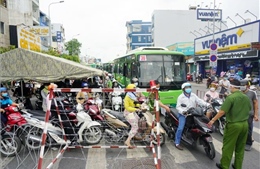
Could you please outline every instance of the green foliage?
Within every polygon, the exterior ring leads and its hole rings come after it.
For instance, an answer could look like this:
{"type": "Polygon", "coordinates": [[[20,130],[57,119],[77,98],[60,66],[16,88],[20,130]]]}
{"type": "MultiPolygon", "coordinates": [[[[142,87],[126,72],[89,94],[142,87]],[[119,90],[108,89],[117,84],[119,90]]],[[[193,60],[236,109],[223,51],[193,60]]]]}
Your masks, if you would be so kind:
{"type": "Polygon", "coordinates": [[[82,45],[82,43],[81,43],[76,39],[75,38],[65,43],[65,47],[66,51],[69,51],[69,55],[74,56],[74,55],[79,56],[80,52],[81,54],[80,49],[82,45]]]}
{"type": "Polygon", "coordinates": [[[14,47],[16,46],[11,45],[7,47],[0,47],[0,54],[10,51],[16,48],[14,47]]]}
{"type": "Polygon", "coordinates": [[[65,54],[61,54],[57,51],[53,50],[50,50],[46,51],[42,51],[42,53],[43,53],[54,56],[62,58],[73,61],[79,63],[80,63],[79,57],[77,56],[72,56],[65,54]]]}

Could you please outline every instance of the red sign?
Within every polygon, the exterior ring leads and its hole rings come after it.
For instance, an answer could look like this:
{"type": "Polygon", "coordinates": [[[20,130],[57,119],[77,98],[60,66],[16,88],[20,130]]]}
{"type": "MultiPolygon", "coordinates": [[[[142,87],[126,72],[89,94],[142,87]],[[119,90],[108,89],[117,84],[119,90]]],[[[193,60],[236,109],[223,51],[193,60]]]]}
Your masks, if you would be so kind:
{"type": "Polygon", "coordinates": [[[146,55],[140,55],[139,60],[140,61],[147,61],[146,55]]]}

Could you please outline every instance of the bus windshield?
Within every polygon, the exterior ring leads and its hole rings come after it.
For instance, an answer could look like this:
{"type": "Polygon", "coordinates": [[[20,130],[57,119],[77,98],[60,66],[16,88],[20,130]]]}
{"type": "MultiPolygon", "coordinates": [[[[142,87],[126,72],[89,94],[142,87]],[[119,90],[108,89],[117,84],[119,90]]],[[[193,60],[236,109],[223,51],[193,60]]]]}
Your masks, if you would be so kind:
{"type": "Polygon", "coordinates": [[[167,82],[173,82],[184,81],[186,80],[185,73],[185,65],[184,56],[180,55],[146,55],[146,59],[141,61],[140,59],[140,76],[139,81],[142,82],[148,82],[153,79],[157,80],[164,83],[167,82]]]}

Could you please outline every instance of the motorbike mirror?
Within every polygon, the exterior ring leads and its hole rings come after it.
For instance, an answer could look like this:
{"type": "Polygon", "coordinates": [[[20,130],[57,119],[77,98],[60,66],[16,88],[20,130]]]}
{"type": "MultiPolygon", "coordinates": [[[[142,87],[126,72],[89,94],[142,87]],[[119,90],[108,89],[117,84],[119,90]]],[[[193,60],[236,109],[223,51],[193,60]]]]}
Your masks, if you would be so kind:
{"type": "Polygon", "coordinates": [[[207,97],[212,97],[208,94],[206,94],[207,97]]]}
{"type": "Polygon", "coordinates": [[[181,104],[181,107],[187,107],[187,105],[185,104],[181,104]]]}

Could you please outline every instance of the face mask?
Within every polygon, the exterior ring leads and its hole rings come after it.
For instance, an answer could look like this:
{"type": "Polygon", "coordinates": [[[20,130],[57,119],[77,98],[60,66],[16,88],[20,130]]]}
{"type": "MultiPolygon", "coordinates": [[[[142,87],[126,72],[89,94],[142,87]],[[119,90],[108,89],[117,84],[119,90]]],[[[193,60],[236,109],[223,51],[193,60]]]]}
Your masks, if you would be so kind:
{"type": "Polygon", "coordinates": [[[8,93],[2,93],[3,98],[4,97],[8,97],[8,93]]]}
{"type": "Polygon", "coordinates": [[[115,82],[114,87],[117,87],[119,85],[116,83],[115,82]]]}
{"type": "Polygon", "coordinates": [[[224,78],[224,80],[227,80],[227,78],[224,78]]]}
{"type": "Polygon", "coordinates": [[[138,83],[134,83],[135,86],[138,86],[138,83]]]}
{"type": "Polygon", "coordinates": [[[185,88],[185,92],[189,94],[191,93],[192,89],[191,88],[187,88],[186,90],[185,88]]]}
{"type": "Polygon", "coordinates": [[[213,86],[211,89],[210,87],[210,91],[214,92],[215,90],[215,88],[213,86]]]}
{"type": "Polygon", "coordinates": [[[248,88],[245,86],[241,86],[240,89],[242,91],[244,91],[248,88]]]}

